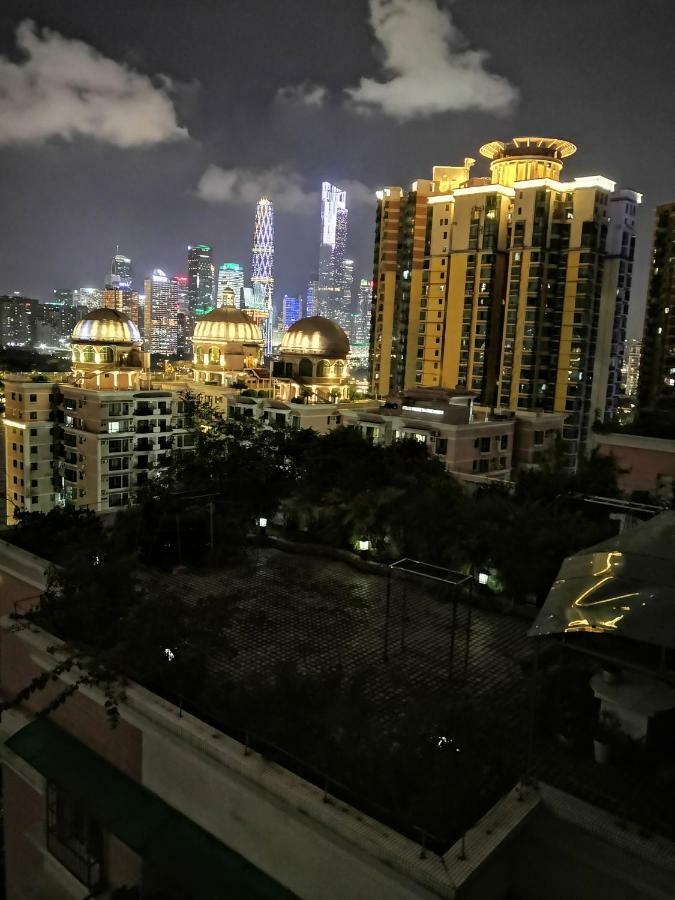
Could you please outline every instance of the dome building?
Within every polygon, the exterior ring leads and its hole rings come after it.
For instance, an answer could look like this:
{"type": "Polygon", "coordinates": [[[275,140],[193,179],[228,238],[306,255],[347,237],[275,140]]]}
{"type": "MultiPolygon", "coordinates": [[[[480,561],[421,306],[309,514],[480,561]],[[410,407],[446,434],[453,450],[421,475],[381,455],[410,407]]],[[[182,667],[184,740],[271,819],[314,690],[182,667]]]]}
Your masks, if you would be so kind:
{"type": "Polygon", "coordinates": [[[81,380],[84,386],[112,389],[137,387],[143,365],[141,350],[142,341],[138,328],[129,316],[119,310],[102,308],[90,311],[85,318],[77,322],[71,336],[70,344],[73,374],[76,379],[81,380]]]}
{"type": "Polygon", "coordinates": [[[316,402],[329,402],[335,399],[346,399],[349,386],[349,375],[348,359],[350,348],[349,339],[341,327],[334,322],[321,316],[311,316],[297,321],[284,334],[274,367],[274,376],[276,381],[275,394],[285,399],[306,395],[311,392],[310,399],[316,402]]]}
{"type": "Polygon", "coordinates": [[[257,368],[262,364],[264,339],[259,326],[243,311],[231,306],[223,306],[197,318],[192,340],[193,348],[193,377],[196,382],[226,385],[241,379],[244,370],[257,368]]]}

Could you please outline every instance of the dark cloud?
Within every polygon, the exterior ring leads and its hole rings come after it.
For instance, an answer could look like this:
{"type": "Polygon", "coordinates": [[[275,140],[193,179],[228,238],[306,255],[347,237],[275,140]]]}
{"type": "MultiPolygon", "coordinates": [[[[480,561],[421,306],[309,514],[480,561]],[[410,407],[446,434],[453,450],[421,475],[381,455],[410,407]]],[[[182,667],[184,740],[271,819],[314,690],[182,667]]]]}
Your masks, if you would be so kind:
{"type": "Polygon", "coordinates": [[[170,94],[172,81],[164,75],[155,85],[150,78],[106,57],[83,42],[67,38],[49,29],[38,29],[32,21],[21,22],[16,31],[16,44],[23,58],[17,63],[0,56],[0,144],[32,143],[55,137],[67,139],[83,136],[125,148],[155,144],[187,136],[187,130],[179,127],[170,94]]]}
{"type": "MultiPolygon", "coordinates": [[[[188,127],[191,139],[122,149],[78,132],[70,139],[0,146],[0,187],[4,229],[0,243],[0,291],[20,289],[46,299],[53,288],[101,280],[117,242],[133,257],[138,278],[155,268],[184,271],[187,243],[213,243],[216,260],[238,261],[248,268],[254,216],[251,185],[291,199],[277,204],[275,269],[279,294],[302,292],[318,264],[320,183],[357,180],[361,186],[350,200],[349,254],[355,259],[358,278],[371,270],[375,208],[367,202],[370,189],[429,176],[433,164],[458,164],[487,141],[522,134],[543,134],[569,139],[580,149],[565,165],[564,178],[600,174],[644,194],[638,242],[638,272],[633,291],[633,328],[639,327],[650,249],[653,206],[675,198],[675,171],[671,160],[675,125],[668,106],[667,86],[675,81],[675,56],[672,52],[673,4],[650,3],[648,17],[633,0],[540,0],[427,1],[451,30],[436,34],[410,33],[403,67],[369,22],[369,0],[291,0],[275,5],[266,0],[193,0],[189,3],[139,0],[4,0],[0,6],[0,55],[13,65],[25,65],[27,56],[16,48],[16,27],[28,17],[68,42],[79,41],[104,60],[149,80],[151,88],[168,94],[178,126],[188,127]],[[517,87],[521,99],[509,112],[497,114],[475,107],[462,112],[436,112],[409,120],[383,111],[383,104],[369,104],[370,116],[345,108],[345,91],[373,81],[400,95],[398,78],[441,49],[452,63],[479,48],[491,55],[473,60],[477,71],[517,87]],[[162,71],[178,85],[199,85],[199,90],[167,92],[153,75],[162,71]],[[308,104],[318,84],[327,90],[308,104]],[[269,173],[282,172],[282,179],[270,184],[269,173]],[[288,85],[303,85],[299,92],[283,92],[288,85]]],[[[435,66],[416,93],[421,108],[440,103],[453,88],[444,66],[435,66]]],[[[473,174],[487,174],[487,164],[479,158],[473,174]]]]}

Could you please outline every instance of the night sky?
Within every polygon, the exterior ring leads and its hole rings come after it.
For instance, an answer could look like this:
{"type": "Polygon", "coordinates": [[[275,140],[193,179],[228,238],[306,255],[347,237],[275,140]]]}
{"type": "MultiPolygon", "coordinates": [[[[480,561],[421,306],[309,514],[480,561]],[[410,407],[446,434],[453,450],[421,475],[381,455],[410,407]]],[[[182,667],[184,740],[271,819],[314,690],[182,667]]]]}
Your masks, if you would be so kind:
{"type": "MultiPolygon", "coordinates": [[[[675,126],[672,112],[674,3],[670,0],[454,0],[283,0],[3,0],[0,9],[0,196],[3,225],[0,241],[0,292],[15,290],[47,300],[55,287],[100,286],[116,243],[133,258],[137,282],[154,267],[183,273],[187,243],[212,242],[216,261],[241,261],[248,272],[255,198],[265,189],[276,203],[276,293],[301,293],[317,267],[319,231],[318,188],[324,179],[349,187],[350,253],[356,260],[356,275],[370,275],[374,210],[371,191],[384,184],[408,184],[416,177],[427,177],[433,164],[458,164],[489,140],[529,134],[567,138],[579,146],[564,175],[602,174],[643,193],[632,332],[641,318],[654,205],[675,199],[675,126]]],[[[473,173],[488,171],[482,160],[473,173]]]]}

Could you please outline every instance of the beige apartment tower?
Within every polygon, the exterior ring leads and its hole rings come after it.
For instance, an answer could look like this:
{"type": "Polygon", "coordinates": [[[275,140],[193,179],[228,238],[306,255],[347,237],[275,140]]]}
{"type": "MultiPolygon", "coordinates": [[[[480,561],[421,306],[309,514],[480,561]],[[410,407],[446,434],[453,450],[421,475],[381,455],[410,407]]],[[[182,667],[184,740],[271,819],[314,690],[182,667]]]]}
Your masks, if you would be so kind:
{"type": "Polygon", "coordinates": [[[620,392],[635,238],[635,214],[641,196],[633,191],[617,191],[613,181],[598,175],[561,181],[564,160],[577,151],[571,142],[552,138],[524,137],[484,144],[479,153],[490,161],[490,177],[471,177],[472,158],[459,167],[435,167],[430,180],[414,182],[409,191],[391,186],[378,192],[371,341],[371,381],[373,391],[383,397],[417,387],[467,388],[476,392],[480,403],[492,407],[566,414],[565,435],[571,464],[585,446],[587,433],[594,420],[613,416],[620,392]]]}

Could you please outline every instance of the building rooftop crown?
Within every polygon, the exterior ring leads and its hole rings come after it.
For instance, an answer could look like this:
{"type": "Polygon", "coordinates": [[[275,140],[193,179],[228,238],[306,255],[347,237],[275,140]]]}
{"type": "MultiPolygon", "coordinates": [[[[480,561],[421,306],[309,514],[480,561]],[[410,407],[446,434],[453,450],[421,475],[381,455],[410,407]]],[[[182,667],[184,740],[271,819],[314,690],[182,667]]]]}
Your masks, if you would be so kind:
{"type": "Polygon", "coordinates": [[[302,353],[309,355],[319,355],[331,358],[341,358],[346,359],[350,350],[350,344],[347,335],[337,323],[321,316],[311,316],[297,321],[285,333],[281,343],[280,352],[302,353]]]}
{"type": "Polygon", "coordinates": [[[529,157],[562,159],[572,155],[576,152],[577,148],[573,143],[562,139],[531,136],[513,137],[510,141],[505,142],[497,140],[484,144],[480,149],[480,154],[491,160],[505,159],[516,157],[529,157]]]}
{"type": "Polygon", "coordinates": [[[193,336],[193,340],[200,341],[226,342],[231,341],[245,343],[263,344],[263,337],[259,326],[243,311],[232,306],[223,306],[197,318],[193,336]]]}
{"type": "Polygon", "coordinates": [[[104,308],[90,311],[87,316],[78,322],[73,330],[71,340],[76,343],[135,344],[141,344],[141,337],[136,325],[129,316],[117,310],[104,308]]]}

